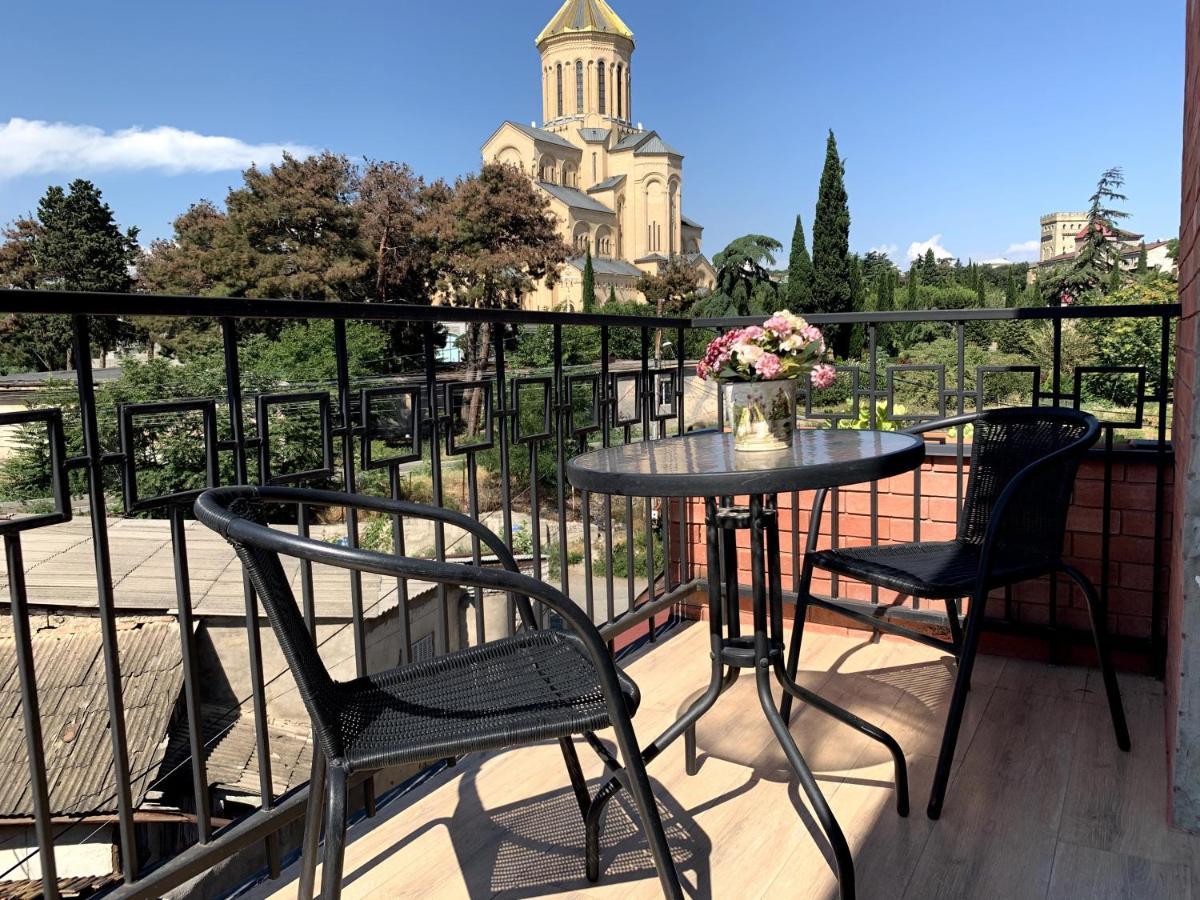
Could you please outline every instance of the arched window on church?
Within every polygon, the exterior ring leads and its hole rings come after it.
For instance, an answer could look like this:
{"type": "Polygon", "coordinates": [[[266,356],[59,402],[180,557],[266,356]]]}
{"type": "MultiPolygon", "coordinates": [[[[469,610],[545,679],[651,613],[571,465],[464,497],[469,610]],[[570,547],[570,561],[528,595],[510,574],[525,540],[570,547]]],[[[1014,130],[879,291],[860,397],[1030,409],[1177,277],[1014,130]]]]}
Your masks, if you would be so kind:
{"type": "Polygon", "coordinates": [[[604,116],[607,112],[606,93],[606,63],[602,60],[597,64],[598,72],[598,99],[599,113],[604,116]]]}
{"type": "Polygon", "coordinates": [[[618,119],[624,118],[623,101],[623,65],[618,64],[616,68],[615,82],[616,102],[616,115],[618,119]]]}
{"type": "Polygon", "coordinates": [[[560,63],[556,66],[557,80],[557,117],[560,118],[564,116],[564,100],[562,63],[560,63]]]}
{"type": "Polygon", "coordinates": [[[576,61],[576,98],[577,114],[584,114],[584,66],[582,61],[576,61]]]}

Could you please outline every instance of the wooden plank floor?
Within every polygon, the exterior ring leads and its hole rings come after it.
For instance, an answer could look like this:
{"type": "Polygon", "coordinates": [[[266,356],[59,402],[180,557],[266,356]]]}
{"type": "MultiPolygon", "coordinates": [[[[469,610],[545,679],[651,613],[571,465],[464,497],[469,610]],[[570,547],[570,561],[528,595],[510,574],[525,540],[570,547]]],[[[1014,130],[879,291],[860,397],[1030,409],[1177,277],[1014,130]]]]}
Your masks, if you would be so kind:
{"type": "MultiPolygon", "coordinates": [[[[806,638],[801,681],[893,733],[909,758],[913,813],[904,820],[895,814],[891,764],[882,748],[810,708],[800,707],[791,728],[853,848],[860,898],[1200,898],[1200,839],[1167,828],[1162,692],[1158,682],[1138,677],[1121,678],[1134,746],[1130,755],[1117,751],[1098,673],[988,657],[980,658],[942,820],[931,823],[924,814],[953,671],[945,656],[907,642],[815,633],[806,638]]],[[[583,876],[583,831],[556,744],[470,758],[350,828],[344,897],[659,897],[649,855],[626,800],[609,807],[599,885],[588,885],[583,876]]],[[[701,771],[690,779],[684,772],[681,741],[651,765],[650,772],[687,893],[696,898],[837,897],[828,851],[815,835],[812,815],[761,713],[752,678],[744,675],[700,724],[701,771]]],[[[652,739],[700,690],[707,680],[707,632],[701,624],[680,629],[626,665],[645,697],[634,724],[641,741],[652,739]]],[[[278,881],[253,885],[244,897],[295,897],[296,865],[278,881]]],[[[587,774],[595,780],[601,770],[590,750],[580,747],[587,774]]]]}

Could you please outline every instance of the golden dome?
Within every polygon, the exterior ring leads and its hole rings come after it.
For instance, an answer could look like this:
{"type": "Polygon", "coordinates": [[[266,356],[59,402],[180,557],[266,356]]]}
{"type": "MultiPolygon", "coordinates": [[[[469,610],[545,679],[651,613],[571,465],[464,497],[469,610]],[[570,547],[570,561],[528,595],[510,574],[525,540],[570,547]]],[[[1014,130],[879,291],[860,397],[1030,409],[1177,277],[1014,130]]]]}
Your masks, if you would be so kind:
{"type": "Polygon", "coordinates": [[[614,34],[633,42],[633,33],[604,0],[566,0],[553,18],[538,36],[535,42],[539,47],[546,41],[554,37],[571,34],[593,33],[614,34]]]}

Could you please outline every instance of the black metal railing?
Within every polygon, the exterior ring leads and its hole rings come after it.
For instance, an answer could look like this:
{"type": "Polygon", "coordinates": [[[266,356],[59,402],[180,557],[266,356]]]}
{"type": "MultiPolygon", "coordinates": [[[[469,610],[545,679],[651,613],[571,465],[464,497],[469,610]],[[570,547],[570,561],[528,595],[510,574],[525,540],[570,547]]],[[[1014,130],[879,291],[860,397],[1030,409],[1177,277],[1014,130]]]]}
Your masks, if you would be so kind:
{"type": "MultiPolygon", "coordinates": [[[[120,850],[122,896],[155,896],[261,840],[273,875],[281,865],[278,830],[303,814],[304,790],[277,797],[273,785],[263,641],[254,593],[243,580],[244,624],[251,692],[244,701],[253,723],[261,808],[229,825],[214,823],[205,758],[213,739],[206,735],[188,561],[187,509],[200,489],[220,483],[334,483],[346,491],[377,490],[402,495],[406,468],[428,467],[428,501],[440,506],[452,501],[446,476],[458,473],[464,485],[454,497],[473,518],[499,518],[498,530],[510,548],[528,536],[528,566],[575,597],[614,645],[636,628],[654,636],[656,625],[705,575],[693,562],[685,507],[648,498],[615,500],[575,493],[565,481],[565,461],[590,447],[651,440],[719,424],[722,410],[716,389],[693,380],[683,358],[688,339],[747,323],[736,319],[701,320],[361,304],[0,291],[0,314],[58,314],[71,317],[77,373],[68,408],[0,413],[0,426],[45,429],[49,508],[1,520],[33,793],[34,823],[47,896],[55,896],[53,846],[57,833],[47,796],[22,541],[71,517],[70,484],[81,487],[90,520],[113,765],[112,798],[120,850]],[[116,484],[123,513],[167,518],[170,522],[184,687],[181,708],[187,747],[168,775],[190,767],[190,791],[177,802],[192,816],[194,844],[168,859],[138,859],[132,780],[121,686],[106,485],[116,484]],[[158,398],[108,407],[93,381],[90,321],[96,317],[166,316],[211,318],[220,327],[224,390],[217,396],[158,398]],[[335,372],[328,383],[258,385],[249,391],[242,370],[246,323],[325,321],[332,323],[335,372]],[[352,376],[346,325],[353,322],[414,323],[424,336],[416,370],[352,376]],[[140,490],[142,445],[182,416],[196,420],[193,483],[140,490]],[[465,374],[437,362],[435,331],[441,323],[488,326],[491,355],[487,368],[465,374]],[[513,340],[535,328],[550,341],[550,364],[540,369],[513,368],[513,340]],[[595,331],[598,359],[566,357],[563,340],[582,329],[595,331]],[[672,358],[656,364],[651,343],[659,328],[667,334],[672,358]],[[64,417],[82,433],[81,451],[71,455],[64,441],[64,417]],[[115,422],[118,446],[102,446],[100,422],[115,422]],[[491,503],[480,503],[483,472],[494,475],[491,503]],[[514,521],[517,507],[528,509],[528,532],[514,521]],[[615,339],[637,350],[614,359],[615,339]]],[[[861,329],[865,363],[839,364],[841,386],[830,395],[804,388],[806,418],[829,427],[895,427],[968,411],[996,400],[986,385],[1008,378],[1004,401],[1087,406],[1089,379],[1133,379],[1121,416],[1104,416],[1105,518],[1112,507],[1112,466],[1130,453],[1155,465],[1155,545],[1161,545],[1169,432],[1171,332],[1179,307],[1161,306],[936,311],[810,316],[815,325],[861,329]],[[1097,319],[1150,323],[1158,344],[1152,357],[1127,365],[1077,365],[1063,349],[1074,323],[1097,319]],[[974,330],[987,325],[1047,330],[1046,363],[971,364],[974,330]],[[945,334],[950,359],[920,363],[885,351],[891,331],[916,323],[945,334]],[[1116,437],[1150,428],[1142,443],[1118,448],[1116,437]]],[[[363,585],[357,573],[347,584],[354,669],[364,675],[370,650],[363,585]]],[[[448,590],[434,590],[433,653],[454,650],[470,629],[456,628],[448,590]]],[[[511,607],[489,621],[488,606],[476,591],[465,614],[477,639],[506,633],[514,621],[511,607]]],[[[400,663],[415,658],[409,584],[396,584],[400,663]]],[[[1156,557],[1151,652],[1160,660],[1163,620],[1161,557],[1156,557]]],[[[437,526],[431,555],[481,558],[477,540],[462,548],[437,526]]],[[[303,564],[298,580],[305,619],[315,630],[317,613],[313,571],[303,564]]],[[[961,432],[942,450],[955,460],[961,504],[970,442],[961,432]]],[[[399,553],[405,551],[405,525],[395,520],[379,530],[399,553]]],[[[357,545],[365,526],[351,514],[342,525],[342,539],[357,545]]],[[[299,507],[292,526],[309,534],[319,511],[299,507]]],[[[920,527],[920,479],[915,483],[914,526],[920,527]]],[[[793,516],[793,550],[800,552],[799,516],[793,516]]],[[[367,781],[363,804],[374,811],[374,787],[367,781]]],[[[833,524],[837,542],[838,498],[833,497],[833,524]]],[[[878,496],[871,486],[873,520],[878,496]]]]}

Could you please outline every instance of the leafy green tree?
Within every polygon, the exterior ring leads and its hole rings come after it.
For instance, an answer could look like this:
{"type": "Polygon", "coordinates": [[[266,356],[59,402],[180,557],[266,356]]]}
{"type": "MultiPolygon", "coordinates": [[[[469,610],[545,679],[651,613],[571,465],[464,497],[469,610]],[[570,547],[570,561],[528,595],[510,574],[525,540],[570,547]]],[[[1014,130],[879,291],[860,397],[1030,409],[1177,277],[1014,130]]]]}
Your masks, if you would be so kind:
{"type": "Polygon", "coordinates": [[[716,290],[693,305],[693,315],[700,317],[743,316],[758,315],[772,312],[779,299],[777,289],[768,267],[775,264],[775,255],[783,249],[780,242],[765,235],[751,234],[736,239],[714,257],[713,262],[717,270],[716,290]]]}
{"type": "Polygon", "coordinates": [[[21,289],[35,289],[39,282],[39,273],[36,256],[37,243],[42,234],[42,227],[36,218],[24,217],[16,220],[0,231],[0,238],[4,239],[0,246],[0,286],[21,289]]]}
{"type": "MultiPolygon", "coordinates": [[[[211,202],[203,200],[192,205],[173,222],[173,238],[156,240],[142,252],[138,264],[137,290],[145,293],[196,296],[221,296],[228,293],[227,286],[219,280],[218,245],[228,220],[211,202]]],[[[137,318],[136,324],[143,334],[148,356],[152,357],[160,347],[166,354],[178,356],[213,345],[220,337],[215,322],[206,317],[186,318],[166,316],[137,318]]]]}
{"type": "Polygon", "coordinates": [[[595,277],[592,256],[589,245],[586,254],[585,264],[582,275],[582,308],[584,313],[590,313],[594,311],[595,303],[595,277]]]}
{"type": "Polygon", "coordinates": [[[877,250],[872,250],[861,257],[861,265],[864,282],[871,284],[878,284],[880,275],[885,272],[889,274],[899,274],[897,267],[887,255],[877,250]]]}
{"type": "MultiPolygon", "coordinates": [[[[434,264],[440,289],[455,305],[491,309],[519,309],[521,298],[543,279],[549,285],[556,283],[559,270],[571,251],[559,236],[557,222],[550,210],[548,198],[517,168],[500,164],[485,164],[479,173],[460,178],[442,203],[438,203],[423,225],[437,238],[434,264]]],[[[465,357],[472,379],[479,379],[490,363],[492,328],[483,322],[468,326],[465,357]]],[[[472,390],[467,420],[469,433],[474,433],[482,398],[472,390]]]]}
{"type": "MultiPolygon", "coordinates": [[[[62,290],[124,293],[131,288],[133,267],[137,257],[137,228],[120,231],[98,188],[88,180],[76,179],[65,189],[52,185],[39,202],[37,217],[19,220],[4,233],[5,240],[0,258],[0,279],[15,286],[62,290]]],[[[70,365],[71,329],[69,318],[53,316],[10,316],[3,325],[8,358],[42,369],[66,367],[70,365]]],[[[92,319],[91,338],[104,366],[109,353],[133,337],[133,329],[127,322],[107,317],[92,319]]]]}
{"type": "MultiPolygon", "coordinates": [[[[677,255],[658,273],[642,275],[637,284],[637,288],[654,306],[656,317],[660,318],[667,314],[679,314],[690,304],[698,285],[698,274],[695,268],[677,255]]],[[[662,329],[655,329],[655,357],[656,365],[662,360],[662,329]]]]}
{"type": "Polygon", "coordinates": [[[300,160],[286,153],[282,161],[265,172],[253,166],[243,173],[243,187],[231,191],[226,200],[228,223],[219,246],[221,258],[218,265],[233,296],[313,300],[352,300],[365,298],[370,267],[360,233],[358,218],[351,203],[358,186],[356,170],[346,157],[326,152],[300,160]]]}
{"type": "Polygon", "coordinates": [[[797,215],[790,253],[786,299],[788,310],[797,313],[802,313],[813,308],[812,284],[813,280],[813,267],[811,258],[807,249],[801,216],[797,215]]]}
{"type": "MultiPolygon", "coordinates": [[[[851,311],[852,307],[852,292],[849,269],[849,244],[850,216],[844,180],[844,165],[839,156],[835,137],[831,129],[827,139],[826,157],[821,179],[813,227],[812,278],[813,309],[818,312],[834,313],[851,311]]],[[[836,355],[845,357],[849,348],[850,330],[846,328],[826,327],[827,336],[836,355]]]]}

